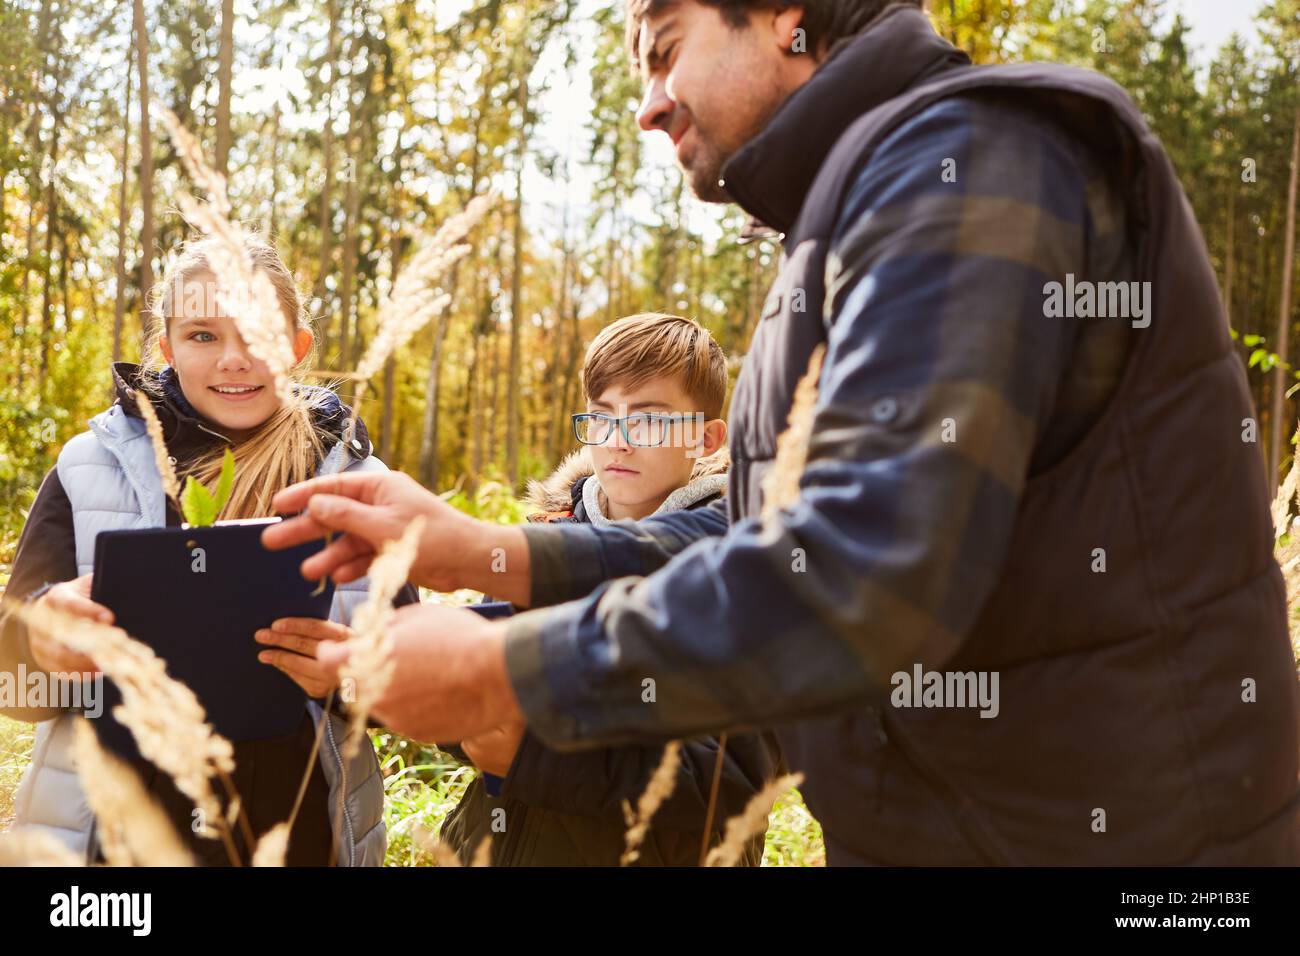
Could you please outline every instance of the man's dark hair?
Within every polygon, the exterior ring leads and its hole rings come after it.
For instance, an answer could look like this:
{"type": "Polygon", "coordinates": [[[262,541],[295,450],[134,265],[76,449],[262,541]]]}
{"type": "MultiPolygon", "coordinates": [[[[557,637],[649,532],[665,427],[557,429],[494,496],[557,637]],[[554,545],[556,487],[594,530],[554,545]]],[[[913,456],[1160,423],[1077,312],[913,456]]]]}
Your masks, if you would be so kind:
{"type": "MultiPolygon", "coordinates": [[[[792,6],[802,6],[805,12],[801,26],[806,32],[806,46],[808,51],[816,53],[833,46],[837,41],[858,33],[891,5],[923,6],[924,0],[803,0],[797,3],[792,0],[692,0],[702,5],[718,8],[724,20],[734,27],[744,26],[749,11],[764,9],[782,10],[792,6]]],[[[638,42],[644,20],[682,2],[682,0],[626,0],[626,46],[635,70],[638,65],[638,42]]]]}

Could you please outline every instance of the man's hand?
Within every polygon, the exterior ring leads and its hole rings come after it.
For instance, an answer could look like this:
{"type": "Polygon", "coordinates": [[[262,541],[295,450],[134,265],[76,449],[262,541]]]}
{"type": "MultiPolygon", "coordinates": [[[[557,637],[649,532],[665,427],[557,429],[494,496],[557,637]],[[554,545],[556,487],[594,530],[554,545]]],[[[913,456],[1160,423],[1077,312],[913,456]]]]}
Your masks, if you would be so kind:
{"type": "Polygon", "coordinates": [[[525,731],[525,724],[521,721],[497,727],[483,734],[461,741],[461,747],[479,769],[503,778],[507,775],[520,745],[525,731]]]}
{"type": "Polygon", "coordinates": [[[283,489],[272,501],[276,512],[301,514],[268,527],[261,538],[265,547],[275,551],[335,533],[334,539],[321,551],[303,562],[302,573],[309,581],[329,575],[339,584],[363,578],[383,542],[398,538],[415,517],[424,516],[425,524],[409,580],[434,590],[447,591],[470,587],[522,606],[528,605],[530,582],[527,545],[520,529],[474,520],[446,503],[401,472],[385,471],[344,474],[317,478],[283,489]]]}
{"type": "Polygon", "coordinates": [[[330,621],[308,618],[282,618],[273,622],[271,628],[256,631],[254,637],[260,643],[270,645],[282,650],[264,650],[257,655],[260,661],[278,668],[302,688],[311,698],[323,698],[338,685],[336,670],[319,661],[317,651],[322,642],[348,640],[352,633],[350,627],[330,621]]]}
{"type": "MultiPolygon", "coordinates": [[[[389,685],[371,712],[394,731],[430,743],[471,738],[502,725],[523,720],[506,671],[504,649],[505,623],[489,621],[469,610],[438,605],[412,605],[396,610],[390,630],[394,667],[389,685]]],[[[320,643],[317,651],[319,660],[335,673],[351,652],[346,644],[320,643]]]]}
{"type": "MultiPolygon", "coordinates": [[[[91,677],[99,672],[91,658],[66,646],[58,640],[54,634],[37,625],[28,624],[28,637],[31,655],[37,664],[48,673],[69,676],[91,677]]],[[[111,625],[114,619],[112,611],[90,599],[93,574],[89,573],[70,581],[63,582],[53,586],[38,599],[35,604],[69,615],[111,625]]]]}

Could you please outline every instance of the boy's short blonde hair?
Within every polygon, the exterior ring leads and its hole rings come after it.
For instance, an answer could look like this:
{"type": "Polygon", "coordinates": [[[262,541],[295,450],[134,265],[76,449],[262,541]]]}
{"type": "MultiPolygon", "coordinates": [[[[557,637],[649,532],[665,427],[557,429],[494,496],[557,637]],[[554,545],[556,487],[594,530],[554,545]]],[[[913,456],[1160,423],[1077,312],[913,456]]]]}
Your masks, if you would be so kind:
{"type": "Polygon", "coordinates": [[[678,377],[688,396],[699,405],[690,411],[703,412],[710,420],[721,416],[728,380],[725,354],[706,328],[691,319],[663,313],[641,313],[616,320],[601,330],[588,348],[581,375],[586,401],[594,401],[613,385],[634,388],[656,377],[678,377]]]}

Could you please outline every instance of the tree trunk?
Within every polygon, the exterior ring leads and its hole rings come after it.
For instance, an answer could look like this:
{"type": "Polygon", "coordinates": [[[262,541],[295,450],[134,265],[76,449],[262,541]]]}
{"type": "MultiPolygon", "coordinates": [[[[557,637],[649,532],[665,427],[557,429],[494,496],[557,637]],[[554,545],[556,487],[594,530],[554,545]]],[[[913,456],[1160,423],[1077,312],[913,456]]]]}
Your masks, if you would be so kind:
{"type": "MultiPolygon", "coordinates": [[[[324,300],[325,287],[332,250],[332,224],[331,205],[334,175],[333,164],[333,118],[331,109],[338,64],[337,41],[339,0],[330,0],[327,4],[329,20],[327,48],[327,62],[330,73],[324,96],[326,113],[322,136],[323,183],[321,192],[318,225],[320,244],[317,275],[312,294],[313,307],[318,314],[325,315],[324,300]]],[[[327,317],[322,320],[325,326],[322,347],[322,362],[325,357],[331,323],[327,317]]]]}
{"type": "MultiPolygon", "coordinates": [[[[448,330],[456,300],[462,261],[453,266],[448,289],[451,301],[435,328],[431,345],[429,373],[427,378],[418,470],[419,479],[431,488],[436,487],[439,468],[438,455],[438,427],[441,362],[443,343],[448,330]]],[[[478,193],[482,127],[484,115],[490,104],[490,94],[495,74],[494,65],[489,67],[482,81],[478,106],[475,113],[468,195],[464,198],[466,202],[478,193]]],[[[495,29],[500,8],[499,4],[493,4],[489,20],[489,31],[495,29]]],[[[471,243],[471,258],[477,246],[471,243]]]]}
{"type": "Polygon", "coordinates": [[[1223,294],[1225,313],[1230,326],[1233,320],[1233,295],[1235,247],[1235,207],[1236,181],[1234,176],[1230,181],[1228,201],[1226,250],[1225,255],[1225,272],[1223,294]]]}
{"type": "MultiPolygon", "coordinates": [[[[490,338],[489,371],[489,397],[487,407],[494,411],[499,408],[500,386],[500,366],[498,340],[499,338],[494,327],[491,333],[490,338]]],[[[492,415],[488,422],[485,429],[487,440],[485,460],[489,466],[494,466],[497,460],[497,441],[496,416],[492,415]]]]}
{"type": "Polygon", "coordinates": [[[359,215],[359,165],[358,158],[360,137],[355,133],[356,120],[355,109],[351,109],[347,145],[347,168],[345,198],[345,230],[342,251],[342,264],[340,288],[341,325],[339,337],[338,367],[350,371],[354,368],[351,343],[352,325],[354,320],[353,293],[357,261],[357,222],[359,215]]]}
{"type": "MultiPolygon", "coordinates": [[[[383,401],[380,427],[381,431],[380,459],[389,462],[393,447],[393,421],[396,359],[396,355],[390,355],[385,362],[383,384],[383,401]]],[[[391,282],[395,283],[400,272],[401,236],[398,227],[400,221],[395,214],[393,231],[390,240],[390,268],[391,282]]]]}
{"type": "MultiPolygon", "coordinates": [[[[395,285],[400,272],[403,246],[402,235],[403,210],[401,186],[403,173],[403,135],[410,124],[410,114],[408,110],[403,130],[399,132],[395,146],[391,191],[390,262],[390,288],[395,285]]],[[[396,355],[390,355],[385,362],[383,384],[383,400],[381,418],[381,432],[380,459],[387,462],[393,449],[393,421],[396,378],[396,355]]]]}
{"type": "Polygon", "coordinates": [[[1285,394],[1291,377],[1288,365],[1290,315],[1295,252],[1295,227],[1297,196],[1297,181],[1300,174],[1300,108],[1297,108],[1294,119],[1285,231],[1283,247],[1282,277],[1277,336],[1275,348],[1280,360],[1275,370],[1271,422],[1272,439],[1270,446],[1270,486],[1275,490],[1278,482],[1282,443],[1284,439],[1283,422],[1285,394]]]}
{"type": "Polygon", "coordinates": [[[139,188],[142,211],[140,278],[140,303],[141,359],[148,360],[144,353],[149,330],[149,323],[146,309],[149,293],[154,283],[152,263],[154,240],[153,201],[153,159],[150,123],[150,104],[148,54],[148,32],[146,27],[143,0],[133,0],[133,14],[139,82],[140,104],[140,150],[141,154],[139,188]]]}
{"type": "Polygon", "coordinates": [[[38,92],[43,88],[49,65],[49,52],[47,48],[51,25],[51,0],[42,0],[37,33],[36,48],[41,54],[41,64],[37,79],[36,90],[26,137],[31,153],[28,193],[29,201],[26,256],[20,286],[21,307],[25,326],[29,313],[27,309],[29,281],[32,261],[35,255],[35,225],[41,158],[44,154],[40,147],[40,134],[42,107],[47,105],[45,98],[38,92]]]}
{"type": "Polygon", "coordinates": [[[42,282],[42,324],[40,346],[40,361],[38,381],[38,393],[42,399],[47,397],[50,346],[52,330],[53,300],[50,275],[55,237],[59,230],[58,219],[58,195],[56,187],[57,178],[58,148],[61,118],[57,110],[57,96],[50,102],[54,113],[49,157],[50,172],[46,190],[46,228],[42,282]]]}
{"type": "Polygon", "coordinates": [[[273,111],[272,128],[272,147],[271,152],[272,168],[271,191],[269,202],[269,234],[273,242],[278,238],[278,196],[280,189],[280,155],[282,132],[280,104],[278,98],[273,111]]]}
{"type": "MultiPolygon", "coordinates": [[[[131,58],[128,54],[126,76],[127,84],[123,112],[123,136],[117,231],[117,252],[115,262],[115,290],[113,336],[113,362],[122,361],[122,338],[126,301],[126,236],[129,213],[127,206],[127,197],[129,176],[130,120],[131,97],[133,82],[131,58]]],[[[134,44],[134,30],[132,30],[130,49],[134,44]]]]}
{"type": "Polygon", "coordinates": [[[422,483],[431,490],[437,490],[439,468],[438,453],[437,413],[440,394],[441,355],[451,318],[450,307],[438,316],[425,392],[425,428],[421,443],[422,452],[419,467],[419,476],[422,483]]]}
{"type": "Polygon", "coordinates": [[[214,168],[223,175],[228,175],[228,160],[231,144],[231,94],[233,55],[234,0],[222,0],[218,74],[219,91],[216,113],[216,131],[214,168]]]}
{"type": "Polygon", "coordinates": [[[518,466],[520,366],[520,346],[521,334],[523,241],[522,212],[523,165],[525,158],[525,138],[521,131],[519,155],[519,166],[516,172],[516,190],[517,196],[513,228],[510,335],[508,357],[506,427],[506,477],[512,492],[518,487],[519,475],[518,466]]]}

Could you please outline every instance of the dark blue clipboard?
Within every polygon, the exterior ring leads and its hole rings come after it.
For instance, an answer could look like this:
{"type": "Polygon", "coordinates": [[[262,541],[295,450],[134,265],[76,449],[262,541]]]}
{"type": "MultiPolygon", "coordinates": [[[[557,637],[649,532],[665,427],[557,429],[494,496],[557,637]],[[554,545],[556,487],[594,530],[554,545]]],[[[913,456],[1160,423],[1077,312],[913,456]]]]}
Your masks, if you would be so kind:
{"type": "MultiPolygon", "coordinates": [[[[195,528],[164,528],[103,532],[96,539],[92,599],[114,611],[116,625],[150,647],[165,661],[168,674],[189,686],[196,694],[216,732],[236,743],[285,736],[297,731],[305,714],[306,693],[277,668],[256,660],[263,647],[254,640],[254,632],[281,617],[328,618],[334,591],[333,581],[307,581],[300,575],[301,562],[325,546],[322,539],[278,552],[263,548],[260,534],[274,518],[195,528]]],[[[102,744],[128,760],[140,758],[132,734],[112,716],[112,709],[122,702],[119,689],[105,678],[102,713],[92,720],[102,744]]]]}

